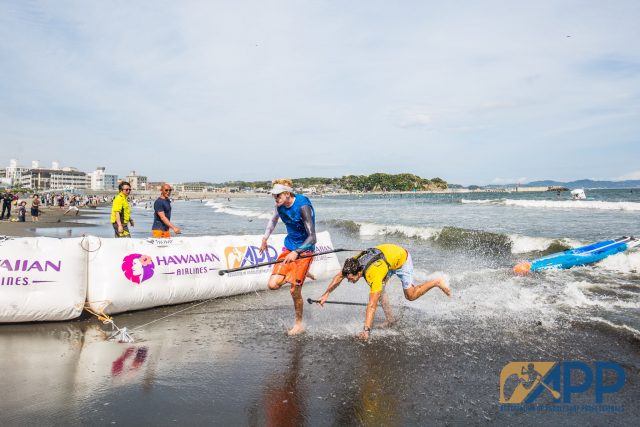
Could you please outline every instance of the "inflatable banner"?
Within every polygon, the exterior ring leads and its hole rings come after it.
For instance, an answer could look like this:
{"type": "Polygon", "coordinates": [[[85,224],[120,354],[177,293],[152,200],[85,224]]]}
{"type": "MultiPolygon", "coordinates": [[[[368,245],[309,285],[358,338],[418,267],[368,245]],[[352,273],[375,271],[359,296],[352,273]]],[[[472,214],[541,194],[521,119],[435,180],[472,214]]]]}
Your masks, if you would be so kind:
{"type": "MultiPolygon", "coordinates": [[[[270,246],[263,254],[259,253],[262,236],[222,236],[180,237],[168,239],[108,239],[90,238],[90,244],[87,299],[93,310],[102,310],[108,314],[240,294],[265,289],[272,265],[219,276],[218,271],[277,260],[283,248],[284,235],[273,235],[269,241],[270,246]]],[[[336,273],[340,268],[336,254],[315,256],[310,271],[318,279],[328,278],[336,273]]],[[[316,251],[321,252],[334,249],[328,232],[317,233],[316,251]]]]}
{"type": "Polygon", "coordinates": [[[0,322],[18,322],[52,320],[66,320],[76,318],[81,314],[86,297],[87,253],[81,246],[82,238],[61,239],[41,237],[35,238],[4,238],[0,242],[0,322]]]}

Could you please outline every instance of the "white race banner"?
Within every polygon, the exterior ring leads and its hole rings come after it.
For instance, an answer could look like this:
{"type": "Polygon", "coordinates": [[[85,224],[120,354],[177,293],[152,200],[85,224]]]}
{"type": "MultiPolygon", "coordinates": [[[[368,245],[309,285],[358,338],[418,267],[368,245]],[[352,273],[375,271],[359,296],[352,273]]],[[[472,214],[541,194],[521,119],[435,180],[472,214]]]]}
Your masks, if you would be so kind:
{"type": "Polygon", "coordinates": [[[32,238],[3,238],[0,242],[0,322],[17,322],[73,319],[81,314],[86,297],[87,285],[87,253],[81,246],[82,238],[74,238],[62,239],[42,237],[32,238]]]}
{"type": "MultiPolygon", "coordinates": [[[[95,311],[104,308],[105,313],[115,313],[239,294],[266,289],[272,266],[268,266],[231,273],[220,276],[218,272],[223,269],[230,269],[267,262],[275,261],[282,251],[285,235],[273,235],[269,241],[269,248],[263,254],[259,253],[262,236],[223,236],[179,237],[168,239],[100,239],[92,236],[90,243],[87,301],[95,311]]],[[[336,254],[332,253],[315,257],[310,271],[318,279],[328,278],[335,274],[340,268],[336,254]]],[[[322,252],[334,249],[328,232],[317,233],[316,252],[322,252]]]]}

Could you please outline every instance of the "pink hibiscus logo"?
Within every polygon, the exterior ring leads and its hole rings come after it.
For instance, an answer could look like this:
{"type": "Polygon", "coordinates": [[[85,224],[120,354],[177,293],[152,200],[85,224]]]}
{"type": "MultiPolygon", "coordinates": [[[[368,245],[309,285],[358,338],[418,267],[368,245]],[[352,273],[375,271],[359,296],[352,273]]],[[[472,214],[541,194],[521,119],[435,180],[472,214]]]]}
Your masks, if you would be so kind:
{"type": "Polygon", "coordinates": [[[134,283],[139,284],[149,279],[153,276],[155,266],[150,256],[136,253],[125,256],[122,263],[122,271],[127,279],[134,283]]]}

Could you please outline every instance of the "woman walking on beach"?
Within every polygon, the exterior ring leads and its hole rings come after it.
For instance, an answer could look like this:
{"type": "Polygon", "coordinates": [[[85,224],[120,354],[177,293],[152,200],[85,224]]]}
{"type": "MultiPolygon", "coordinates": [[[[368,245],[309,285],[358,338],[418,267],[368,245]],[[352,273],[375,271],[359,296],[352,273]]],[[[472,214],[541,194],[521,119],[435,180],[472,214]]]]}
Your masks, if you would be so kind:
{"type": "Polygon", "coordinates": [[[284,242],[285,247],[278,259],[284,262],[275,265],[268,283],[269,289],[274,290],[280,289],[285,283],[290,283],[290,293],[293,300],[295,312],[295,325],[288,331],[288,335],[296,335],[304,332],[304,326],[302,320],[304,302],[302,298],[301,290],[313,258],[311,256],[301,259],[297,259],[302,255],[308,256],[314,253],[316,240],[314,209],[309,199],[301,194],[294,194],[292,181],[288,179],[273,180],[273,187],[271,191],[276,205],[274,214],[268,224],[261,244],[260,253],[264,252],[268,246],[268,239],[275,228],[279,219],[286,225],[287,235],[284,242]]]}

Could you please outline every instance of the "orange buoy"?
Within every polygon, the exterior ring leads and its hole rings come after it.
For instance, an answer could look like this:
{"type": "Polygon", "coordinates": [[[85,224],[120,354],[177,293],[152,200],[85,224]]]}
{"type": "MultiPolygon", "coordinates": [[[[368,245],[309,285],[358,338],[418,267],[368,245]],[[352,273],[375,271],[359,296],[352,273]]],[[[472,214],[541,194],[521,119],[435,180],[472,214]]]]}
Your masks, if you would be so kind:
{"type": "Polygon", "coordinates": [[[513,271],[515,274],[523,276],[528,274],[530,271],[531,267],[531,263],[529,262],[522,262],[513,267],[513,271]]]}

